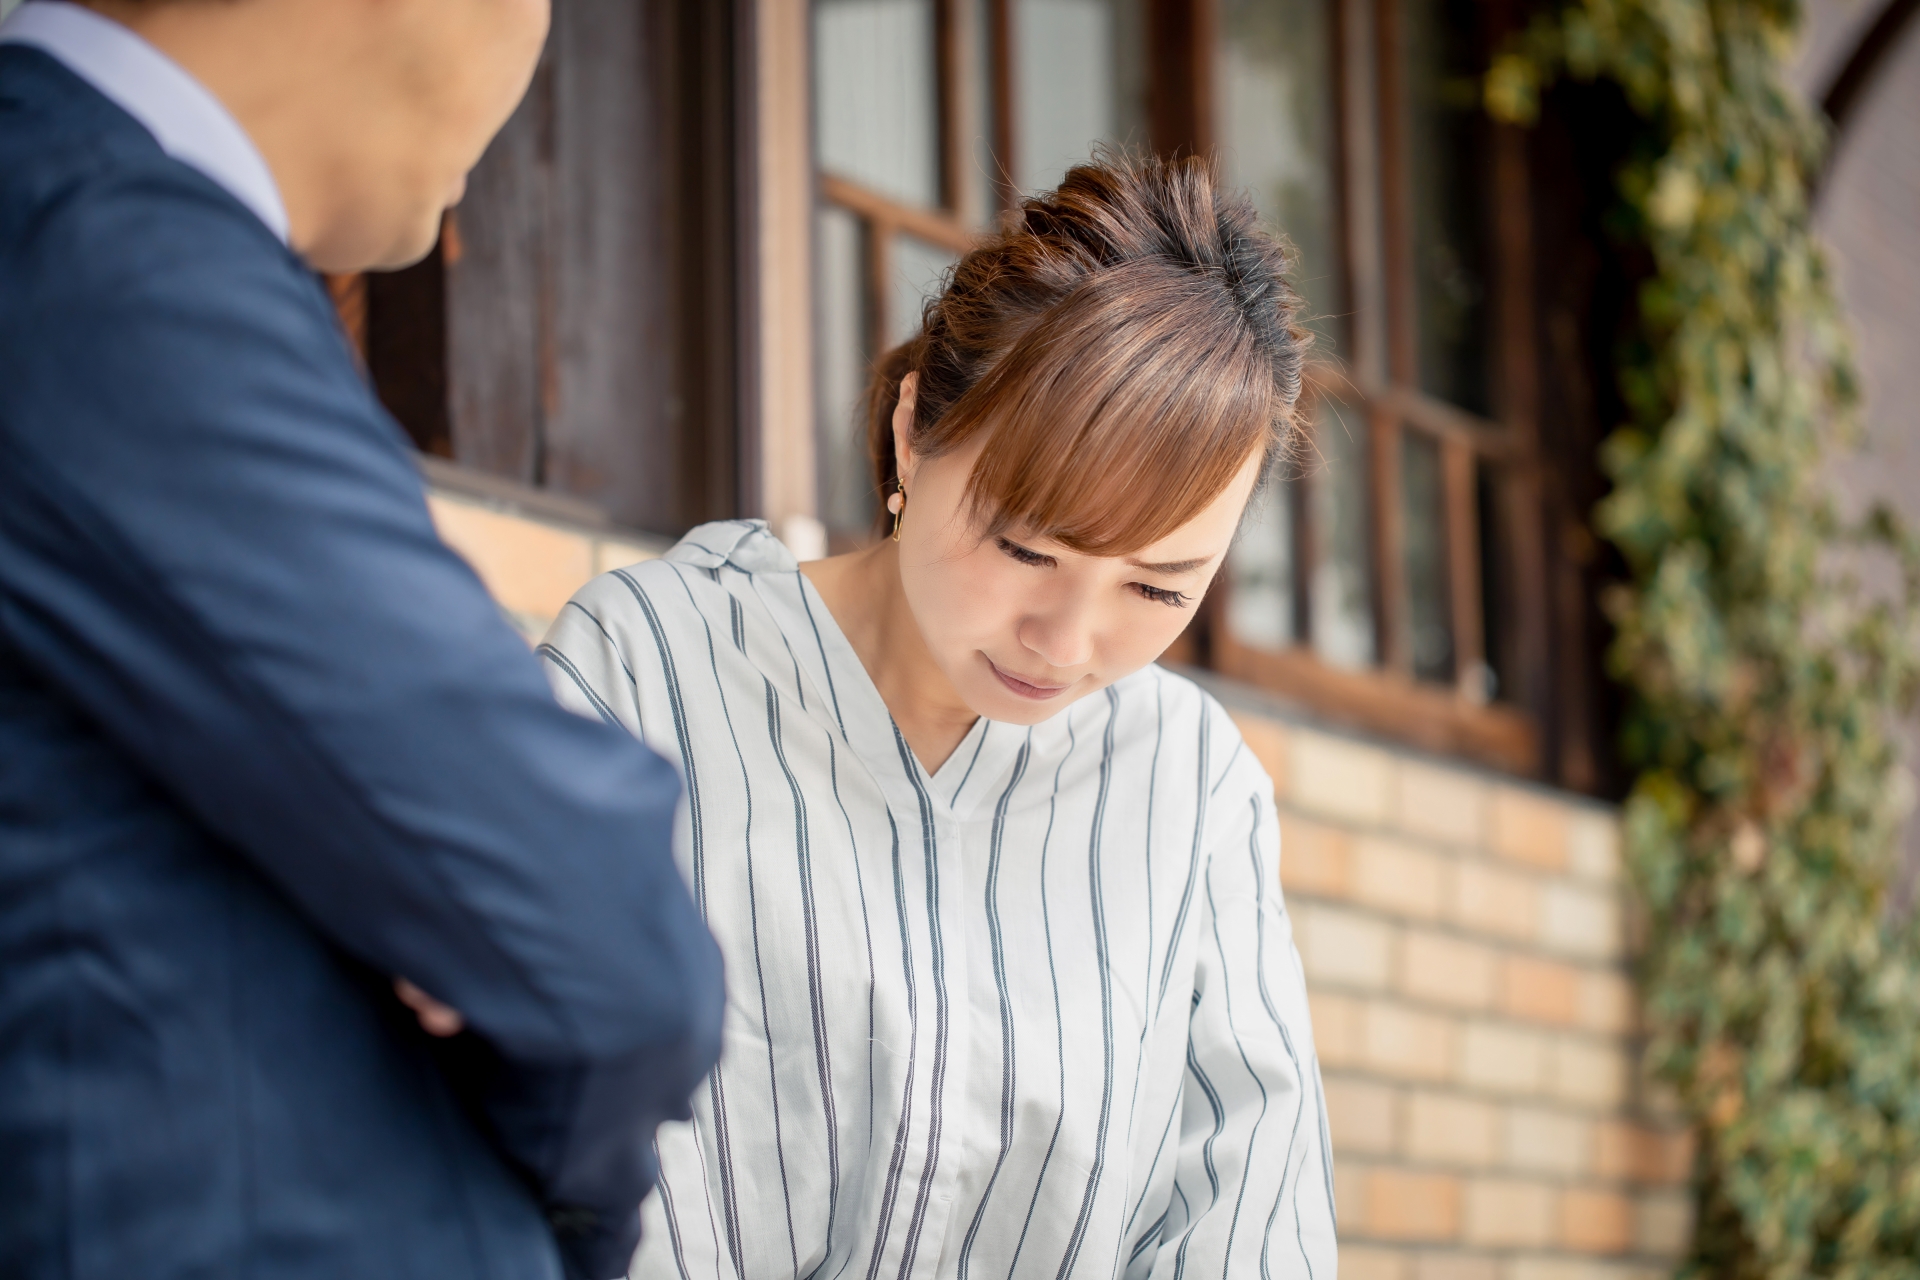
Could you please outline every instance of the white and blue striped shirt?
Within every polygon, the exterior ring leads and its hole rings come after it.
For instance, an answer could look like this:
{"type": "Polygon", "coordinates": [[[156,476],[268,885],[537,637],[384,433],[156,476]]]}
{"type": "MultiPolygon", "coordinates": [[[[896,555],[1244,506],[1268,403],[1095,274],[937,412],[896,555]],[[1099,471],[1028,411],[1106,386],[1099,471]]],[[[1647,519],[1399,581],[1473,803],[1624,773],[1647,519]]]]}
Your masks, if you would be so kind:
{"type": "Polygon", "coordinates": [[[724,1054],[686,1122],[660,1132],[661,1177],[631,1274],[651,1280],[907,1280],[911,1277],[1335,1277],[1335,1236],[1327,1130],[1301,969],[1276,881],[1277,826],[1270,782],[1219,705],[1190,682],[1151,666],[1029,728],[982,721],[931,777],[912,756],[860,661],[787,551],[756,521],[702,525],[663,559],[607,574],[580,591],[542,646],[563,702],[628,727],[681,768],[687,786],[678,844],[687,878],[729,965],[724,1054]]]}

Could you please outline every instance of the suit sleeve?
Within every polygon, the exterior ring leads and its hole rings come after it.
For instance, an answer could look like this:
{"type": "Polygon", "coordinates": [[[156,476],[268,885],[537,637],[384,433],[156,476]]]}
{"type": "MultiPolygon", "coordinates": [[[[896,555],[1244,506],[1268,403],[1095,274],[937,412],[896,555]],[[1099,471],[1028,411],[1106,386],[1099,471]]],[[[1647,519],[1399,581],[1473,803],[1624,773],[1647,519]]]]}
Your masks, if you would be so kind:
{"type": "MultiPolygon", "coordinates": [[[[1221,733],[1216,755],[1231,759],[1212,798],[1176,1178],[1159,1235],[1151,1275],[1196,1277],[1283,1276],[1293,1280],[1334,1280],[1337,1271],[1331,1157],[1323,1095],[1309,1021],[1304,976],[1277,884],[1278,828],[1271,784],[1234,732],[1221,733]]],[[[1230,723],[1216,706],[1215,723],[1230,723]]]]}
{"type": "Polygon", "coordinates": [[[403,975],[461,1011],[491,1064],[481,1102],[504,1146],[546,1198],[572,1272],[598,1280],[623,1272],[638,1232],[637,1207],[650,1184],[653,1127],[678,1113],[718,1051],[719,960],[671,860],[675,773],[624,731],[565,712],[471,571],[434,534],[406,442],[358,377],[322,289],[268,233],[199,177],[173,167],[116,177],[5,248],[0,309],[0,626],[29,661],[186,812],[279,887],[340,949],[383,974],[403,975]]]}

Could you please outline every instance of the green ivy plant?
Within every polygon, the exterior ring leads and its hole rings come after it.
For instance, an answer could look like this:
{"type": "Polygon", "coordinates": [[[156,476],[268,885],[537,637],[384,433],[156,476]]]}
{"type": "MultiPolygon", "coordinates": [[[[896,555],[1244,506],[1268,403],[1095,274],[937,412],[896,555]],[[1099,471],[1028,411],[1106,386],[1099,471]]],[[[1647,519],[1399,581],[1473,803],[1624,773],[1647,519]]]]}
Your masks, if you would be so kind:
{"type": "Polygon", "coordinates": [[[1542,16],[1493,63],[1485,89],[1495,116],[1528,124],[1556,78],[1609,79],[1621,86],[1645,136],[1617,182],[1626,222],[1644,242],[1655,268],[1639,299],[1639,340],[1624,347],[1618,372],[1630,417],[1605,444],[1602,462],[1615,487],[1596,514],[1597,529],[1620,549],[1630,574],[1606,603],[1618,631],[1609,666],[1632,693],[1624,747],[1638,775],[1623,817],[1630,873],[1648,922],[1642,974],[1649,1074],[1671,1085],[1698,1133],[1695,1233],[1681,1274],[1731,1278],[1920,1277],[1920,946],[1884,910],[1906,792],[1894,725],[1913,694],[1920,638],[1914,622],[1920,558],[1884,511],[1848,525],[1835,510],[1824,465],[1834,447],[1854,438],[1857,391],[1842,318],[1810,224],[1807,182],[1824,144],[1822,128],[1782,75],[1799,17],[1794,0],[1579,0],[1542,16]],[[1878,557],[1895,589],[1868,590],[1857,568],[1878,557]]]}

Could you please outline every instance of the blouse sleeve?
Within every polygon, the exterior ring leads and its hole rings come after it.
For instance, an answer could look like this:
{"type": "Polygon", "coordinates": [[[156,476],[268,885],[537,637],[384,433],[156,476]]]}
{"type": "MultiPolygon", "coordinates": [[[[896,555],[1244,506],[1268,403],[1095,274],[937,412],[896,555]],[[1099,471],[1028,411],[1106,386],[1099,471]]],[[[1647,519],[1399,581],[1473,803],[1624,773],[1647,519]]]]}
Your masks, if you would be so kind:
{"type": "Polygon", "coordinates": [[[636,737],[646,739],[640,667],[653,642],[650,636],[634,634],[635,602],[640,598],[637,586],[630,590],[633,570],[618,570],[595,579],[580,590],[556,618],[538,649],[557,700],[574,713],[624,727],[636,737]]]}
{"type": "Polygon", "coordinates": [[[1177,1172],[1151,1276],[1335,1279],[1336,1249],[1331,1157],[1322,1087],[1311,1034],[1303,972],[1277,882],[1278,826],[1270,782],[1242,743],[1234,741],[1226,775],[1214,791],[1198,942],[1177,1172]]]}

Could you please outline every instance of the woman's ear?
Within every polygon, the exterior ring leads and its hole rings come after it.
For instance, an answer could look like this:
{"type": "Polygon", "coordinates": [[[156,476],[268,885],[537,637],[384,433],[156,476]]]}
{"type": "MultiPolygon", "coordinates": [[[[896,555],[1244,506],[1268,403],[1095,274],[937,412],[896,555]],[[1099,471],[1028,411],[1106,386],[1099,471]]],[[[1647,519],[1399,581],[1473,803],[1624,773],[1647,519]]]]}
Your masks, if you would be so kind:
{"type": "Polygon", "coordinates": [[[897,402],[892,419],[892,431],[897,475],[903,486],[911,485],[915,459],[911,441],[918,386],[918,372],[907,373],[902,379],[897,402]]]}

